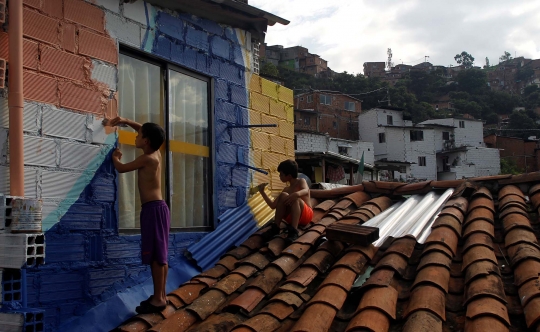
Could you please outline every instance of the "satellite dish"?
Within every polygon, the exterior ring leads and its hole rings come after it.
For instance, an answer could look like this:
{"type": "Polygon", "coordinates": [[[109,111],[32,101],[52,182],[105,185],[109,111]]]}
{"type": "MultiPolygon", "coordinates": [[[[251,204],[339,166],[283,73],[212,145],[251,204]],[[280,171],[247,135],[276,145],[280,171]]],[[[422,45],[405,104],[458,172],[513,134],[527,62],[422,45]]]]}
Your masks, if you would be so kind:
{"type": "Polygon", "coordinates": [[[310,189],[312,184],[310,178],[304,174],[302,173],[298,173],[298,178],[300,178],[304,179],[307,183],[308,187],[310,187],[310,189]]]}

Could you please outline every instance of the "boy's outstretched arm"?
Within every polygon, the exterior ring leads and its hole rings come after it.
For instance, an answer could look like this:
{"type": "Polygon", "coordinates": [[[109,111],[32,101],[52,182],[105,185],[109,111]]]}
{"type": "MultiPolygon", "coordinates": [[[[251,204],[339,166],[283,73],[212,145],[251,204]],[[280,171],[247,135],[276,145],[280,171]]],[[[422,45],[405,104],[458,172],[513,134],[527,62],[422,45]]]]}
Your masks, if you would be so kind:
{"type": "Polygon", "coordinates": [[[133,171],[143,167],[147,164],[148,160],[147,161],[148,156],[144,155],[137,157],[134,161],[124,164],[120,161],[120,160],[122,156],[121,150],[117,149],[113,152],[112,157],[113,163],[116,169],[119,173],[123,173],[133,171]]]}
{"type": "Polygon", "coordinates": [[[125,118],[119,117],[115,117],[117,118],[109,119],[105,119],[104,121],[104,125],[108,125],[112,127],[124,124],[128,125],[136,131],[140,129],[142,125],[132,120],[125,118]]]}
{"type": "Polygon", "coordinates": [[[277,200],[272,200],[269,198],[264,190],[264,188],[269,184],[265,183],[261,183],[263,184],[258,185],[259,193],[260,191],[261,195],[267,204],[271,209],[276,209],[277,205],[277,200]]]}

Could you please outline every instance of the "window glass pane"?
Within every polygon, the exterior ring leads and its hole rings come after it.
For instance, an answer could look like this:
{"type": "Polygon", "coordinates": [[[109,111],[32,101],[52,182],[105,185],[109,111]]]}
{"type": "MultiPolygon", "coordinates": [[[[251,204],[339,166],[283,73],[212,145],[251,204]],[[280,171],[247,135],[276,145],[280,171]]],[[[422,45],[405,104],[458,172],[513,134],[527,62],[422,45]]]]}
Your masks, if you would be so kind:
{"type": "MultiPolygon", "coordinates": [[[[119,80],[118,88],[119,100],[119,115],[133,120],[142,124],[146,122],[153,122],[163,126],[162,103],[163,90],[160,67],[125,55],[120,54],[118,70],[119,80]]],[[[140,228],[139,219],[141,204],[137,183],[138,177],[136,171],[127,173],[119,174],[119,228],[140,228]]],[[[120,144],[119,147],[123,154],[122,161],[128,163],[143,153],[134,147],[134,139],[132,143],[120,144]]],[[[162,165],[162,190],[164,193],[165,181],[164,183],[165,165],[162,165]]],[[[133,133],[132,129],[124,128],[120,130],[133,133]]]]}
{"type": "Polygon", "coordinates": [[[169,71],[169,106],[171,158],[171,227],[209,226],[208,207],[209,155],[208,151],[209,141],[208,132],[209,128],[208,113],[208,82],[174,71],[169,71]]]}

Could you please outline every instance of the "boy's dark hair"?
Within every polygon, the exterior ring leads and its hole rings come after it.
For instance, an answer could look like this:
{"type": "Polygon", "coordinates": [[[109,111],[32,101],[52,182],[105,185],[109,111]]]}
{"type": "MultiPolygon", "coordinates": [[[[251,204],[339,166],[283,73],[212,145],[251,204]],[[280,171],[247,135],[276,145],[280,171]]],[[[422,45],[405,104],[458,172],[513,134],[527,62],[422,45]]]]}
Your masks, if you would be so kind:
{"type": "Polygon", "coordinates": [[[150,141],[150,147],[155,151],[159,149],[163,143],[165,139],[165,133],[163,129],[157,124],[148,122],[143,124],[141,128],[142,136],[150,141]]]}
{"type": "Polygon", "coordinates": [[[290,175],[294,178],[296,179],[298,175],[298,164],[293,160],[289,159],[289,160],[282,161],[278,166],[277,171],[282,173],[286,175],[290,175]]]}

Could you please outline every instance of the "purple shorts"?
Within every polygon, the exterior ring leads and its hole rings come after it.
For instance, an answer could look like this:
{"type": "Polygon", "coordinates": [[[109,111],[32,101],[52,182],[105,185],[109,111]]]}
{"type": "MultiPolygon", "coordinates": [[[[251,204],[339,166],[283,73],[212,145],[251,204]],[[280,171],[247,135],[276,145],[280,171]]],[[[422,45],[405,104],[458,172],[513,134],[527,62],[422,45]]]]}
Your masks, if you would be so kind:
{"type": "Polygon", "coordinates": [[[150,265],[154,261],[163,265],[167,264],[168,258],[168,246],[170,223],[170,213],[167,204],[162,200],[160,201],[153,201],[145,203],[142,206],[140,216],[141,240],[141,251],[142,263],[150,265]]]}

